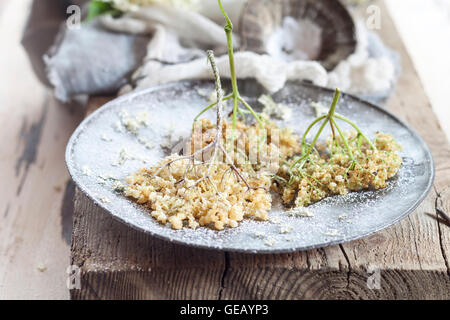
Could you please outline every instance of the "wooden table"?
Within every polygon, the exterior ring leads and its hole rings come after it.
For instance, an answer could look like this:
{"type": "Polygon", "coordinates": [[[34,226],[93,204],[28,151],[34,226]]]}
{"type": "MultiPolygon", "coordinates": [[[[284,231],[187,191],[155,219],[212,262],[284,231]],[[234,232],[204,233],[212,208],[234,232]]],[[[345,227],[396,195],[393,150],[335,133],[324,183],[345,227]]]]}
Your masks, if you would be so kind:
{"type": "Polygon", "coordinates": [[[71,197],[76,189],[68,177],[64,162],[64,151],[68,138],[83,117],[80,106],[62,106],[36,79],[19,43],[30,0],[15,1],[1,0],[0,5],[0,37],[6,50],[0,51],[0,138],[0,172],[2,191],[0,198],[0,299],[15,298],[63,299],[68,297],[66,268],[72,263],[80,265],[82,273],[82,288],[71,292],[72,298],[233,298],[343,298],[449,298],[449,280],[450,228],[437,220],[435,199],[438,192],[442,192],[442,209],[450,211],[449,190],[450,180],[449,147],[410,60],[383,5],[381,34],[386,43],[401,53],[403,61],[403,73],[396,92],[389,104],[389,109],[412,125],[426,140],[433,152],[437,167],[435,187],[429,197],[411,216],[395,226],[365,239],[340,246],[287,255],[248,256],[191,249],[156,240],[127,228],[111,220],[104,212],[100,212],[78,195],[75,207],[71,197]],[[369,266],[381,268],[381,290],[371,290],[366,287],[369,266]],[[72,229],[72,215],[75,210],[72,250],[70,246],[70,236],[72,229]]]}
{"type": "Polygon", "coordinates": [[[68,299],[69,295],[66,283],[67,276],[66,270],[70,263],[70,243],[71,239],[74,184],[70,181],[64,161],[64,150],[70,136],[83,117],[82,107],[75,105],[62,105],[54,99],[50,90],[45,88],[35,77],[20,42],[24,24],[29,10],[30,0],[15,1],[11,0],[1,0],[0,5],[0,37],[3,41],[0,57],[0,192],[0,299],[68,299]]]}
{"type": "MultiPolygon", "coordinates": [[[[433,112],[409,57],[382,2],[378,2],[382,9],[382,28],[380,34],[385,42],[401,54],[403,71],[395,93],[388,103],[388,108],[416,129],[429,145],[433,153],[436,165],[436,181],[430,194],[415,212],[394,226],[363,239],[340,245],[297,253],[270,255],[252,255],[195,249],[159,240],[121,224],[97,207],[80,192],[76,191],[72,245],[72,264],[81,266],[81,290],[71,290],[71,299],[328,299],[344,298],[359,299],[450,299],[450,229],[436,214],[436,204],[446,211],[450,211],[450,147],[433,112]],[[379,288],[373,288],[379,273],[381,282],[379,288]],[[440,193],[440,201],[435,200],[440,193]]],[[[93,99],[91,109],[102,104],[93,99]]]]}

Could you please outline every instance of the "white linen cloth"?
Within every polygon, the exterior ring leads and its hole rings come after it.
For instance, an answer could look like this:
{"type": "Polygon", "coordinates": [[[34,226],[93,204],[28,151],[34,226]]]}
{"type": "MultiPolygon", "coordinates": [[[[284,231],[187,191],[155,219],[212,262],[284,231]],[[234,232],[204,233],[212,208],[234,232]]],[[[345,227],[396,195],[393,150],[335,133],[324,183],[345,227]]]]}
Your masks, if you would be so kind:
{"type": "MultiPolygon", "coordinates": [[[[224,19],[216,5],[213,11],[208,6],[199,12],[189,11],[169,6],[152,5],[140,8],[139,11],[129,12],[117,19],[107,16],[100,17],[101,23],[110,30],[137,34],[154,33],[147,47],[147,55],[143,64],[134,74],[135,89],[139,90],[153,85],[176,81],[192,79],[209,79],[213,77],[211,71],[206,61],[205,49],[215,49],[217,57],[217,64],[222,77],[230,78],[228,58],[226,54],[226,39],[223,27],[220,23],[224,24],[224,19]],[[214,19],[221,20],[218,24],[214,19]]],[[[318,85],[327,85],[327,71],[316,61],[301,61],[287,62],[276,59],[268,55],[262,55],[246,51],[241,52],[237,51],[235,55],[236,72],[239,79],[254,78],[270,92],[275,92],[282,88],[287,80],[309,80],[318,85]]],[[[238,21],[244,1],[234,0],[229,0],[224,2],[225,9],[234,8],[231,19],[238,21]],[[240,9],[236,10],[236,3],[240,3],[240,9]]],[[[239,47],[239,37],[234,35],[235,46],[239,47]]]]}
{"type": "MultiPolygon", "coordinates": [[[[157,84],[190,79],[211,79],[212,75],[205,61],[205,49],[216,49],[217,63],[222,77],[230,78],[228,59],[226,55],[226,39],[223,28],[224,19],[214,0],[201,5],[198,12],[169,6],[157,5],[142,7],[137,11],[129,12],[117,19],[107,16],[100,17],[101,24],[110,30],[135,34],[153,34],[147,48],[147,55],[143,64],[133,75],[134,88],[128,86],[121,91],[127,92],[133,89],[138,90],[157,84]]],[[[394,64],[387,56],[371,57],[369,53],[369,36],[364,24],[360,21],[357,25],[357,35],[358,43],[356,51],[329,73],[317,61],[296,61],[288,62],[272,56],[240,51],[235,52],[236,72],[239,79],[254,78],[270,92],[275,92],[282,88],[287,80],[308,80],[319,86],[338,87],[347,92],[369,96],[389,91],[395,80],[396,73],[394,64]]],[[[225,0],[224,5],[233,20],[238,22],[245,0],[225,0]]],[[[239,46],[239,37],[235,35],[235,46],[239,46]]]]}
{"type": "MultiPolygon", "coordinates": [[[[225,34],[223,27],[225,21],[215,1],[201,1],[197,12],[166,5],[154,5],[142,7],[135,11],[130,11],[117,18],[105,15],[78,30],[63,28],[55,44],[45,57],[48,78],[54,87],[57,98],[63,101],[67,101],[78,95],[107,94],[115,93],[121,87],[120,93],[143,89],[153,85],[176,81],[194,79],[212,79],[212,73],[206,61],[206,49],[213,49],[216,55],[219,69],[223,78],[230,77],[228,63],[225,34]]],[[[366,30],[364,23],[360,22],[356,24],[358,45],[355,52],[342,62],[333,70],[328,72],[316,61],[285,59],[280,55],[257,54],[249,51],[240,51],[239,46],[240,40],[236,32],[234,36],[236,72],[239,79],[254,78],[270,92],[277,92],[289,80],[308,80],[317,85],[333,88],[338,87],[344,91],[356,94],[373,102],[383,103],[392,91],[399,71],[398,55],[386,47],[375,33],[366,30]]],[[[240,19],[245,0],[222,0],[225,7],[238,32],[240,19]]]]}

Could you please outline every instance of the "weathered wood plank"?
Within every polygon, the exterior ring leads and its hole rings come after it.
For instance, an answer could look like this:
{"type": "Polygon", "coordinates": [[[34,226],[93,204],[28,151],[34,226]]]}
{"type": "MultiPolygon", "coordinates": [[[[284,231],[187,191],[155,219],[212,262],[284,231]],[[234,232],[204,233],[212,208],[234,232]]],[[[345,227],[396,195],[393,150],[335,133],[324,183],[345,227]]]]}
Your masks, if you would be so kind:
{"type": "Polygon", "coordinates": [[[9,187],[2,189],[2,200],[0,206],[0,299],[68,299],[65,271],[70,262],[69,256],[74,186],[69,179],[64,163],[64,150],[71,133],[76,126],[80,118],[76,119],[70,111],[54,102],[49,94],[32,96],[27,107],[27,115],[23,118],[13,119],[20,129],[19,123],[23,124],[21,132],[14,132],[15,137],[2,136],[2,141],[16,141],[5,148],[5,157],[0,160],[1,180],[9,187]]]}
{"type": "Polygon", "coordinates": [[[446,218],[444,218],[441,215],[437,214],[437,218],[439,222],[439,228],[440,244],[442,253],[444,258],[448,273],[449,278],[450,276],[450,231],[449,233],[450,223],[447,218],[450,217],[450,186],[448,186],[438,194],[439,196],[436,200],[436,207],[444,212],[446,218]]]}
{"type": "MultiPolygon", "coordinates": [[[[73,299],[228,299],[334,299],[338,298],[401,299],[446,298],[450,290],[446,273],[436,270],[409,269],[402,266],[403,261],[406,266],[413,257],[407,257],[398,261],[395,268],[381,268],[380,281],[380,289],[372,290],[366,284],[371,275],[370,270],[361,268],[357,270],[349,269],[341,250],[338,246],[291,254],[279,255],[257,255],[223,254],[213,251],[195,249],[159,240],[133,230],[110,218],[107,213],[87,200],[79,191],[76,196],[76,207],[78,211],[81,207],[86,216],[80,221],[75,220],[73,224],[82,230],[74,230],[74,234],[79,235],[81,239],[73,238],[72,252],[77,252],[72,263],[83,267],[82,290],[72,290],[73,299]],[[82,223],[96,224],[87,226],[82,223]]],[[[378,251],[377,244],[388,239],[381,239],[380,235],[376,235],[357,242],[363,250],[378,251]]],[[[372,262],[379,263],[375,257],[372,262]]]]}
{"type": "MultiPolygon", "coordinates": [[[[431,298],[450,299],[450,282],[448,264],[450,241],[445,225],[436,219],[435,201],[437,194],[450,184],[450,169],[446,163],[450,153],[450,147],[433,112],[409,57],[383,4],[377,1],[382,9],[383,17],[382,38],[402,55],[403,70],[396,92],[389,103],[389,109],[405,120],[419,132],[429,145],[434,155],[437,167],[435,189],[411,216],[392,227],[364,239],[337,246],[283,255],[251,255],[200,250],[160,241],[137,232],[109,218],[106,213],[96,207],[81,194],[77,193],[72,250],[73,263],[82,265],[82,290],[72,290],[73,299],[98,298],[128,298],[250,299],[336,299],[343,298],[366,299],[426,299],[431,298]]],[[[447,210],[450,205],[446,195],[441,205],[447,210]]]]}
{"type": "Polygon", "coordinates": [[[52,97],[50,92],[41,85],[34,76],[30,65],[20,44],[20,40],[30,1],[13,1],[7,0],[0,3],[0,36],[2,43],[0,66],[2,73],[0,80],[0,160],[1,195],[0,200],[0,299],[65,299],[69,298],[66,283],[66,269],[70,262],[71,209],[73,206],[72,197],[75,186],[67,181],[69,177],[64,162],[64,152],[69,136],[82,118],[81,112],[77,114],[72,108],[59,105],[52,97]]]}
{"type": "Polygon", "coordinates": [[[220,290],[221,276],[224,269],[224,256],[221,252],[195,249],[160,240],[141,232],[136,231],[111,218],[108,214],[88,200],[85,195],[77,190],[75,200],[76,214],[74,218],[74,229],[72,243],[72,264],[82,266],[83,275],[82,282],[82,290],[72,290],[72,298],[89,298],[96,295],[101,298],[137,298],[182,299],[186,298],[199,299],[212,299],[217,298],[220,290]],[[121,283],[115,290],[111,290],[110,284],[115,287],[114,283],[121,283]]]}

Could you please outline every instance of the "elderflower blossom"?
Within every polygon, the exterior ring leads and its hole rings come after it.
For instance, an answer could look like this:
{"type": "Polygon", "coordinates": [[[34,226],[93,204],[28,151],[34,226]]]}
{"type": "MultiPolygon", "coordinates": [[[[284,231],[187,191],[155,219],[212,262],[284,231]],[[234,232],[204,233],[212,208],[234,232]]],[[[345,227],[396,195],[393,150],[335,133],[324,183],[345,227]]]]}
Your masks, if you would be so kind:
{"type": "Polygon", "coordinates": [[[278,175],[291,182],[277,190],[282,196],[283,202],[287,204],[294,202],[297,207],[305,207],[310,204],[332,195],[344,195],[351,191],[357,191],[371,189],[381,189],[387,187],[387,181],[398,173],[402,160],[397,151],[401,148],[391,135],[380,133],[376,134],[374,142],[377,150],[372,150],[366,141],[359,146],[356,139],[357,135],[356,131],[346,132],[349,147],[355,156],[357,163],[353,166],[341,139],[333,140],[331,136],[327,139],[328,150],[334,150],[331,158],[318,154],[312,154],[309,161],[305,163],[300,170],[293,168],[293,177],[289,176],[290,167],[291,163],[288,162],[280,168],[278,175]]]}
{"type": "Polygon", "coordinates": [[[137,11],[140,6],[155,5],[156,4],[168,5],[185,9],[195,10],[198,6],[200,0],[103,0],[101,1],[110,3],[117,9],[124,12],[133,11],[137,11]]]}
{"type": "MultiPolygon", "coordinates": [[[[248,184],[255,187],[249,190],[243,181],[230,171],[230,166],[226,163],[219,161],[210,170],[206,163],[197,163],[194,169],[189,159],[177,158],[176,154],[165,158],[155,167],[142,169],[136,173],[127,177],[124,194],[152,210],[150,215],[162,224],[169,224],[174,229],[205,227],[211,227],[217,230],[222,230],[227,227],[235,228],[246,218],[268,221],[272,200],[269,190],[272,182],[270,174],[264,173],[254,174],[256,169],[261,166],[262,159],[253,164],[245,161],[238,161],[238,155],[249,154],[250,146],[248,137],[255,134],[259,127],[257,123],[249,125],[239,121],[235,125],[241,141],[248,141],[239,146],[239,150],[233,154],[238,169],[245,178],[248,184]],[[207,174],[209,179],[201,181],[207,174]]],[[[212,143],[216,133],[215,125],[210,120],[202,119],[195,123],[194,133],[191,137],[191,154],[198,148],[202,148],[212,143]],[[203,145],[197,146],[193,141],[201,141],[203,145]]],[[[269,147],[279,151],[277,157],[286,158],[299,150],[298,137],[288,130],[282,130],[276,146],[272,140],[269,147]]],[[[271,139],[276,127],[274,123],[266,122],[267,139],[271,139]]],[[[255,237],[267,240],[269,245],[274,245],[273,239],[265,239],[264,235],[255,234],[255,237]]],[[[274,216],[269,220],[277,225],[281,222],[279,216],[274,216]]],[[[232,124],[224,121],[223,126],[224,131],[231,128],[232,124]]],[[[227,138],[222,137],[224,144],[227,138]]]]}

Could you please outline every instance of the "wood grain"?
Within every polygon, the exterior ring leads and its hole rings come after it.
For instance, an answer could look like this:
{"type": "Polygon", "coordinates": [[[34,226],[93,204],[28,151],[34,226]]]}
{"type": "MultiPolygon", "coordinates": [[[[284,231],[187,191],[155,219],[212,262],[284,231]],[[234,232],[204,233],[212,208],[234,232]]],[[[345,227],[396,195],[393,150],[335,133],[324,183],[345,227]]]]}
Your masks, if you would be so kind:
{"type": "Polygon", "coordinates": [[[8,0],[0,2],[0,37],[2,41],[2,49],[0,53],[0,69],[2,73],[0,80],[0,174],[1,185],[0,206],[0,299],[68,299],[69,295],[66,285],[66,269],[70,262],[70,239],[72,227],[72,216],[74,187],[69,178],[64,162],[64,151],[69,137],[83,116],[81,112],[76,112],[74,107],[61,105],[56,102],[49,91],[42,86],[33,74],[31,67],[23,50],[19,44],[30,1],[14,1],[8,0]]]}
{"type": "MultiPolygon", "coordinates": [[[[433,112],[409,57],[382,2],[375,1],[382,8],[383,24],[379,34],[387,44],[401,54],[403,71],[394,95],[389,101],[388,108],[418,131],[431,148],[436,164],[436,180],[433,190],[422,204],[409,217],[392,227],[366,238],[341,245],[291,254],[271,255],[253,255],[219,252],[194,249],[158,240],[129,228],[114,220],[91,202],[80,192],[76,193],[74,228],[72,247],[72,263],[82,267],[82,289],[70,291],[72,299],[296,299],[450,299],[450,276],[448,258],[450,254],[450,239],[448,226],[439,220],[436,211],[436,197],[450,185],[450,167],[448,163],[450,147],[433,112]],[[380,282],[377,287],[378,274],[380,282]]],[[[446,192],[438,204],[448,212],[450,206],[449,197],[446,192]]]]}

